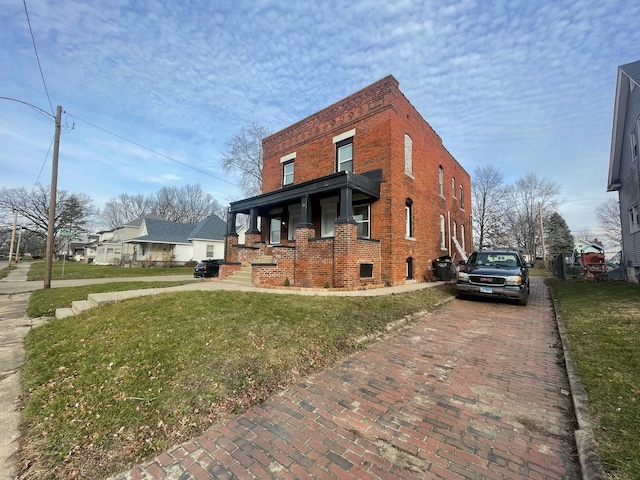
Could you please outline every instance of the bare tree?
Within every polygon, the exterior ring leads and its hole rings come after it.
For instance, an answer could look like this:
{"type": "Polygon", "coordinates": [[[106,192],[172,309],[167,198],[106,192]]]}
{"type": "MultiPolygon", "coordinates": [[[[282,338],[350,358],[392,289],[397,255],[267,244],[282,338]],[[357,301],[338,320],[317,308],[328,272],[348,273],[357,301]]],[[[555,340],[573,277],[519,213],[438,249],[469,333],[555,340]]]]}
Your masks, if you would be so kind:
{"type": "Polygon", "coordinates": [[[102,218],[110,228],[115,228],[123,225],[152,212],[153,208],[153,202],[147,197],[140,194],[134,195],[126,193],[122,193],[116,197],[110,199],[106,202],[101,214],[102,218]]]}
{"type": "Polygon", "coordinates": [[[621,214],[618,200],[614,198],[609,198],[595,208],[596,215],[601,227],[604,231],[605,238],[616,246],[620,245],[622,241],[622,233],[621,214]]]}
{"type": "Polygon", "coordinates": [[[222,218],[226,219],[226,208],[213,198],[211,194],[203,191],[199,184],[180,187],[163,187],[156,193],[147,197],[140,195],[132,195],[124,193],[107,201],[102,213],[103,220],[113,229],[146,215],[154,213],[167,220],[183,223],[194,224],[212,214],[216,214],[222,218]]]}
{"type": "Polygon", "coordinates": [[[489,246],[503,246],[508,245],[508,230],[505,220],[509,205],[506,200],[508,188],[504,183],[502,173],[491,164],[475,168],[472,184],[472,190],[474,237],[475,246],[479,249],[489,246]]]}
{"type": "Polygon", "coordinates": [[[244,127],[231,138],[225,145],[228,150],[223,156],[222,161],[222,167],[225,172],[236,171],[240,173],[240,187],[247,196],[252,196],[260,194],[262,189],[263,163],[262,140],[270,134],[267,128],[253,120],[248,127],[244,127]]]}
{"type": "Polygon", "coordinates": [[[520,248],[532,258],[536,258],[541,249],[540,215],[546,220],[554,212],[557,204],[556,198],[560,191],[560,186],[551,180],[539,178],[536,174],[530,173],[516,182],[510,191],[511,208],[507,216],[510,227],[512,237],[516,247],[520,248]]]}
{"type": "MultiPolygon", "coordinates": [[[[0,214],[4,216],[10,215],[14,212],[18,212],[19,222],[25,230],[46,239],[48,228],[48,216],[50,191],[48,186],[37,184],[31,191],[23,187],[8,189],[3,187],[0,191],[0,214]]],[[[97,214],[98,210],[92,205],[92,201],[86,194],[69,192],[65,190],[58,190],[56,197],[56,207],[53,230],[55,239],[61,230],[68,230],[80,235],[89,231],[90,223],[97,214]]]]}

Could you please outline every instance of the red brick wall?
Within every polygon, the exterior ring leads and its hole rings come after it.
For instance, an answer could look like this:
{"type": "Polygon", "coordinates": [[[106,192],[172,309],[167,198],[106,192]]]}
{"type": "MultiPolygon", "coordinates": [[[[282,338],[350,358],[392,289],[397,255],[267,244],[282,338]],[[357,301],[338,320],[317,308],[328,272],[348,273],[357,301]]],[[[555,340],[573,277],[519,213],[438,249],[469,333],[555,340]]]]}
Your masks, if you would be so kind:
{"type": "MultiPolygon", "coordinates": [[[[264,163],[263,194],[281,189],[282,171],[281,157],[296,152],[294,182],[297,184],[333,173],[335,169],[335,145],[332,137],[353,129],[357,130],[353,138],[355,174],[382,168],[381,198],[371,204],[371,238],[379,241],[378,248],[382,264],[374,269],[377,283],[400,284],[405,282],[407,257],[413,259],[413,278],[420,281],[432,278],[431,266],[434,259],[450,253],[457,261],[459,257],[452,243],[449,251],[450,226],[456,221],[460,240],[460,226],[464,224],[467,252],[471,247],[471,185],[469,175],[445,148],[440,138],[399,90],[397,80],[389,76],[341,101],[263,140],[264,163]],[[405,175],[404,134],[412,138],[413,175],[405,175]],[[413,201],[413,239],[405,238],[405,205],[408,197],[413,201]],[[445,216],[445,249],[440,248],[440,214],[445,216]],[[444,197],[439,196],[438,173],[440,165],[444,169],[444,197]],[[464,188],[464,206],[460,207],[459,184],[464,188]],[[451,191],[451,177],[456,181],[455,199],[451,191]]],[[[309,253],[295,259],[301,266],[295,270],[296,282],[302,286],[318,284],[318,278],[329,278],[327,269],[333,269],[332,278],[327,281],[335,287],[356,287],[360,284],[357,240],[335,242],[333,256],[323,249],[324,243],[308,242],[305,246],[297,245],[298,249],[306,249],[309,253]],[[326,260],[312,261],[312,257],[326,260]]],[[[314,223],[319,223],[319,205],[313,205],[314,223]]],[[[339,228],[336,224],[335,235],[338,241],[339,228]]]]}

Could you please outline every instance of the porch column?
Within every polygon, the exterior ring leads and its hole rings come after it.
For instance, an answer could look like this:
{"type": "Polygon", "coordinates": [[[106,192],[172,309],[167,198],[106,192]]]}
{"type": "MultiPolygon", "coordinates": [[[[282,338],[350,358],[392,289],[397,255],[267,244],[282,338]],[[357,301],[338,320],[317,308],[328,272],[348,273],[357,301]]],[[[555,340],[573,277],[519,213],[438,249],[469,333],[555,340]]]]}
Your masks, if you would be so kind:
{"type": "Polygon", "coordinates": [[[259,234],[260,232],[258,228],[257,227],[257,219],[258,215],[257,210],[255,207],[250,209],[250,215],[249,230],[245,233],[250,234],[259,234]]]}
{"type": "Polygon", "coordinates": [[[235,212],[228,212],[227,217],[227,230],[226,234],[229,235],[237,234],[236,231],[236,221],[237,213],[235,212]]]}
{"type": "Polygon", "coordinates": [[[300,223],[294,227],[301,227],[313,228],[312,217],[312,213],[311,204],[310,200],[309,195],[306,195],[301,198],[301,210],[300,223]]]}
{"type": "Polygon", "coordinates": [[[339,224],[350,223],[357,223],[353,216],[353,205],[352,201],[353,191],[351,187],[345,187],[341,189],[340,196],[340,213],[335,223],[339,224]]]}

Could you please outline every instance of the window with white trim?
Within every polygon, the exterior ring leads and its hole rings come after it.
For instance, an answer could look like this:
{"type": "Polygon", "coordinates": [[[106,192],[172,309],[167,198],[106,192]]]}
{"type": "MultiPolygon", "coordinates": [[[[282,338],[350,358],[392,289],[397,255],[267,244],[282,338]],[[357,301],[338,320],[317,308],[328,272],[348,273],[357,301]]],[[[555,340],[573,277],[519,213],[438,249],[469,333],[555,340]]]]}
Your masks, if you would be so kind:
{"type": "Polygon", "coordinates": [[[628,211],[629,213],[630,231],[632,233],[640,231],[640,210],[638,204],[634,204],[634,205],[630,207],[628,211]]]}
{"type": "Polygon", "coordinates": [[[460,185],[459,188],[460,206],[460,208],[464,210],[464,190],[462,185],[460,185]]]}
{"type": "Polygon", "coordinates": [[[445,228],[445,217],[444,215],[440,215],[440,235],[441,243],[440,247],[442,250],[446,250],[445,228]]]}
{"type": "Polygon", "coordinates": [[[209,244],[207,245],[206,246],[206,258],[208,258],[212,259],[214,256],[214,245],[209,244]]]}
{"type": "Polygon", "coordinates": [[[453,236],[456,240],[457,238],[457,223],[455,220],[453,223],[453,236]]]}
{"type": "Polygon", "coordinates": [[[411,175],[412,175],[412,141],[411,137],[406,133],[404,137],[405,157],[405,173],[411,175]]]}
{"type": "Polygon", "coordinates": [[[440,196],[444,197],[444,171],[442,166],[440,164],[439,169],[439,175],[438,179],[439,183],[439,192],[440,196]]]}
{"type": "Polygon", "coordinates": [[[353,216],[357,223],[357,236],[363,238],[370,238],[370,207],[369,203],[364,205],[353,205],[353,216]]]}
{"type": "Polygon", "coordinates": [[[293,160],[283,164],[283,180],[282,182],[283,186],[290,185],[294,183],[294,164],[293,160]]]}
{"type": "Polygon", "coordinates": [[[452,177],[451,181],[452,197],[455,198],[456,198],[456,196],[455,177],[452,177]]]}
{"type": "Polygon", "coordinates": [[[336,171],[344,171],[353,172],[353,139],[352,138],[336,143],[336,171]]]}
{"type": "Polygon", "coordinates": [[[466,251],[465,238],[465,229],[464,224],[461,224],[460,227],[461,242],[462,250],[465,251],[466,251]]]}
{"type": "Polygon", "coordinates": [[[413,238],[413,201],[408,198],[405,204],[405,224],[406,226],[405,231],[405,236],[409,238],[413,238]]]}
{"type": "Polygon", "coordinates": [[[337,207],[338,197],[329,197],[331,198],[321,199],[321,237],[334,237],[334,227],[337,216],[337,207]]]}

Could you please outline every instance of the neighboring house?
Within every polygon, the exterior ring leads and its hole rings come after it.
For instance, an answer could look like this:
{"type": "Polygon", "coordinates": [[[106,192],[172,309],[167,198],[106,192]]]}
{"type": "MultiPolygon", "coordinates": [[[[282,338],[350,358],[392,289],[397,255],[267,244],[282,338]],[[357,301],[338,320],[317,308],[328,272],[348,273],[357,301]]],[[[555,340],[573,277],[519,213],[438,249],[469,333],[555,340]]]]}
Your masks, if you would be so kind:
{"type": "Polygon", "coordinates": [[[638,283],[640,279],[640,158],[640,61],[618,67],[618,71],[615,100],[611,149],[607,191],[618,191],[622,231],[622,257],[621,266],[625,268],[627,279],[632,282],[638,283]]]}
{"type": "Polygon", "coordinates": [[[197,261],[207,258],[223,258],[224,242],[227,226],[226,222],[215,215],[211,215],[195,225],[168,221],[163,219],[156,215],[146,215],[113,230],[101,232],[94,263],[101,264],[129,264],[135,262],[158,264],[165,264],[182,265],[190,261],[197,261]]]}
{"type": "Polygon", "coordinates": [[[263,174],[261,195],[230,203],[224,263],[220,268],[223,277],[242,267],[251,267],[253,286],[272,286],[325,287],[347,289],[399,284],[434,279],[433,262],[438,257],[449,255],[455,260],[466,257],[466,251],[471,245],[471,183],[469,175],[444,147],[440,138],[404,96],[393,76],[387,77],[263,140],[263,174]],[[249,226],[242,244],[235,232],[238,215],[249,215],[249,226]]]}

